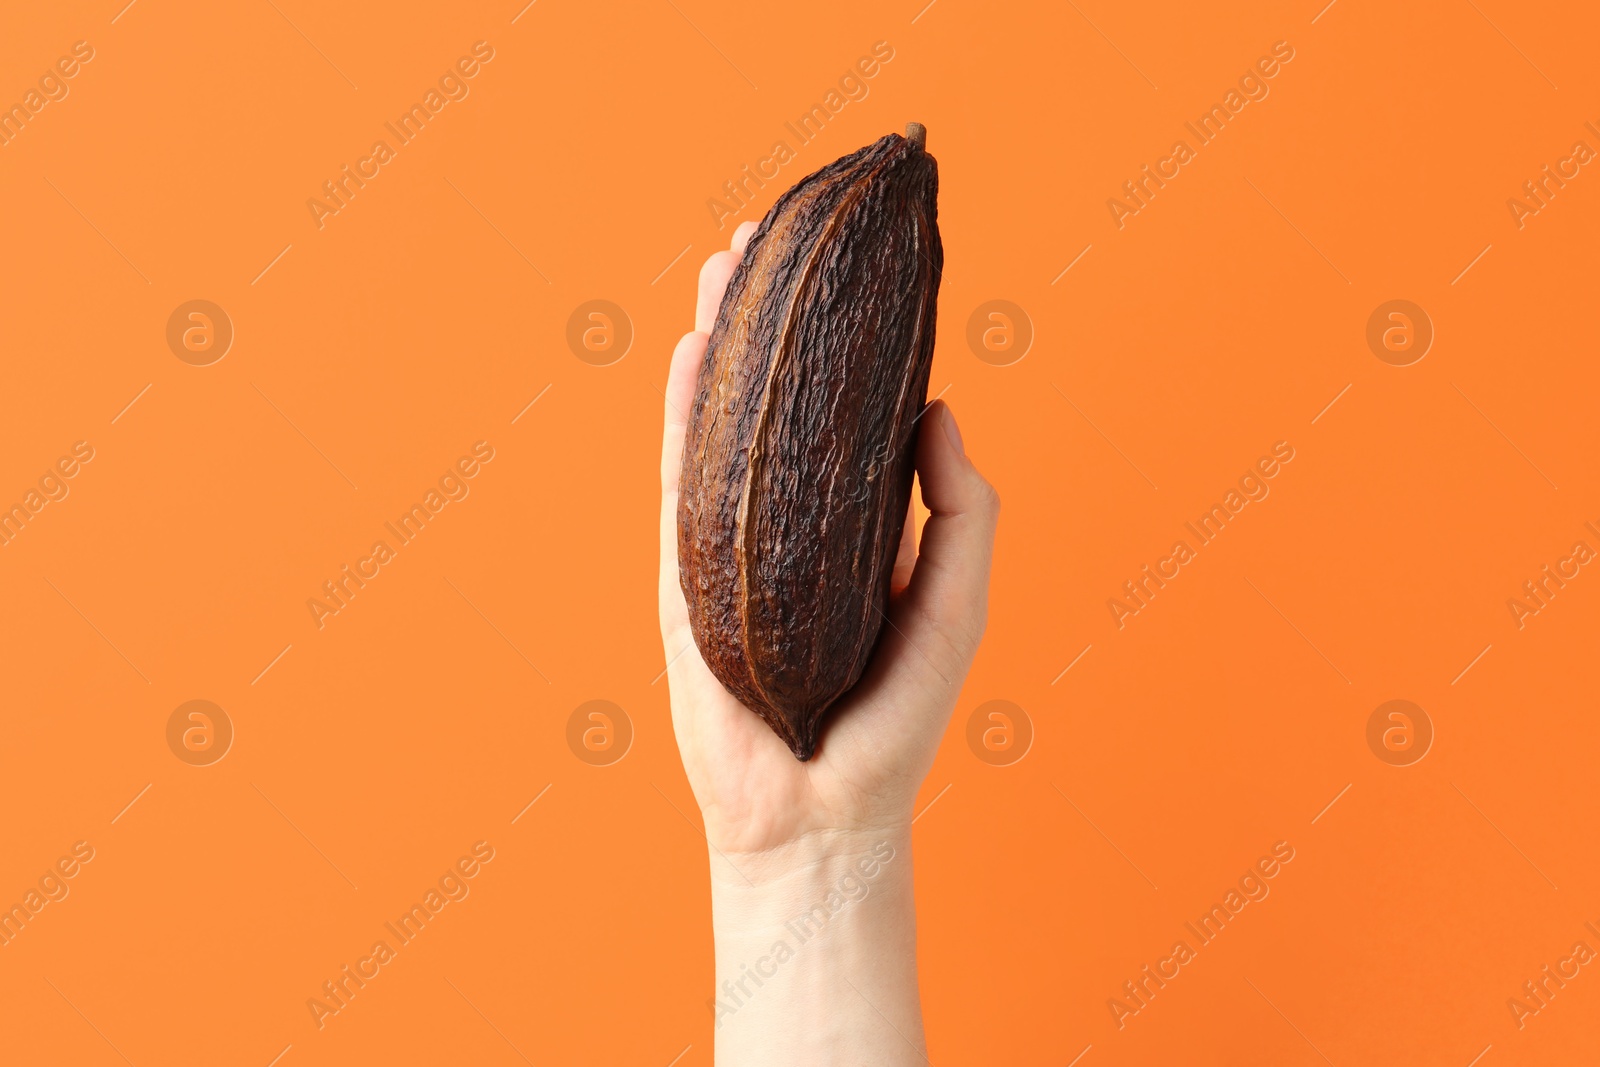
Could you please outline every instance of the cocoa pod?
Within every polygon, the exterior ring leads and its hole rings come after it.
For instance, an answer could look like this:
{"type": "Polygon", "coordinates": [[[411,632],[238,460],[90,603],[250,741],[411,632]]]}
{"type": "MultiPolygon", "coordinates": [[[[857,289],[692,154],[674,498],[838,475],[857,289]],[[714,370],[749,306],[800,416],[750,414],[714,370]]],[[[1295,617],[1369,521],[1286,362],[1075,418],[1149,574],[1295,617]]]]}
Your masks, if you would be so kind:
{"type": "Polygon", "coordinates": [[[937,164],[925,149],[925,129],[914,123],[818,170],[782,195],[760,223],[728,285],[702,363],[683,453],[678,514],[680,579],[695,640],[706,664],[732,695],[765,720],[801,761],[815,754],[825,713],[861,678],[886,620],[889,585],[912,489],[916,421],[925,407],[943,256],[937,224],[937,164]]]}

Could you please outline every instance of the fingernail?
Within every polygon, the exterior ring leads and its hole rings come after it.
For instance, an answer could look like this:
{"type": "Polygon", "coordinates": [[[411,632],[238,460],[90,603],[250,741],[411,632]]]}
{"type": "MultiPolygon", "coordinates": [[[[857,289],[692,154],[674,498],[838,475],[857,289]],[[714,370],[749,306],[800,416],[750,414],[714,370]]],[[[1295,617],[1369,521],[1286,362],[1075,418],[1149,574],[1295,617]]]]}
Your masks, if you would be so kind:
{"type": "Polygon", "coordinates": [[[964,447],[962,437],[953,414],[948,405],[943,405],[942,420],[945,432],[952,446],[958,454],[964,456],[964,447]]]}

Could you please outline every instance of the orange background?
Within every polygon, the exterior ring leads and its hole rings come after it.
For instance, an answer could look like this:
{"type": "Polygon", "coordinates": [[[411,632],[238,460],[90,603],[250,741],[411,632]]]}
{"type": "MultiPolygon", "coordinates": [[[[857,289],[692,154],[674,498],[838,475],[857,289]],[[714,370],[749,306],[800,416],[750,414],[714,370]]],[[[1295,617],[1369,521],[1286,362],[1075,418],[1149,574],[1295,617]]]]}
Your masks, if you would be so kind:
{"type": "Polygon", "coordinates": [[[702,0],[414,5],[115,1],[18,6],[0,40],[0,100],[17,100],[79,39],[96,55],[0,154],[7,254],[1,261],[0,503],[18,500],[79,439],[96,455],[0,554],[2,903],[18,899],[78,840],[96,855],[0,954],[0,1028],[8,1060],[108,1064],[575,1063],[710,1064],[712,967],[705,846],[670,731],[655,610],[660,393],[672,342],[690,326],[697,265],[730,237],[705,206],[881,39],[895,55],[737,219],[755,218],[801,175],[915,118],[940,162],[946,270],[934,378],[1004,500],[989,633],[925,788],[916,833],[921,978],[932,1059],[943,1063],[1514,1064],[1577,1062],[1600,1036],[1600,975],[1592,964],[1519,1031],[1505,1002],[1600,923],[1593,697],[1600,583],[1588,567],[1520,631],[1505,602],[1599,523],[1593,320],[1600,181],[1590,165],[1520,230],[1505,203],[1600,121],[1596,13],[1585,5],[1473,2],[1214,5],[832,3],[796,8],[702,0]],[[1270,489],[1120,631],[1105,604],[1280,439],[1297,450],[1270,489]],[[1297,852],[1257,902],[1120,1031],[1105,1005],[1280,839],[1297,852]],[[304,1003],[481,839],[496,855],[421,936],[319,1031],[304,1003]],[[305,605],[479,439],[496,455],[427,529],[319,631],[305,605]],[[1255,101],[1119,231],[1105,204],[1282,39],[1296,51],[1255,101]],[[305,205],[479,39],[495,58],[321,230],[305,205]],[[1368,314],[1395,297],[1426,309],[1437,339],[1414,366],[1381,363],[1364,341],[1368,314]],[[1391,698],[1423,707],[1437,735],[1421,763],[1390,767],[1367,748],[1367,717],[1391,698]],[[166,346],[167,317],[196,297],[224,307],[237,335],[220,363],[189,366],[166,346]],[[965,741],[971,710],[998,698],[1023,707],[1037,736],[1019,763],[987,766],[965,741]],[[221,762],[191,767],[167,747],[168,716],[194,698],[222,706],[237,734],[221,762]],[[592,698],[625,708],[636,736],[620,762],[588,766],[566,744],[568,715],[592,698]],[[1037,335],[1020,363],[991,366],[966,345],[968,317],[992,298],[1022,306],[1037,335]],[[624,359],[595,367],[567,348],[567,318],[590,298],[624,307],[636,333],[624,359]]]}

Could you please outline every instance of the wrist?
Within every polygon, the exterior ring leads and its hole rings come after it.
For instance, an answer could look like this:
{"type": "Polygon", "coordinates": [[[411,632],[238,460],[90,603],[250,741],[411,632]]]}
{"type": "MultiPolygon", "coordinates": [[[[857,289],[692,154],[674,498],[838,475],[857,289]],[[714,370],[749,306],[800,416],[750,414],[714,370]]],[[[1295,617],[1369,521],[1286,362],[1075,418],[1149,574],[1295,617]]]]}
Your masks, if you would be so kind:
{"type": "Polygon", "coordinates": [[[911,889],[911,838],[908,824],[869,828],[815,831],[781,845],[754,852],[724,852],[712,846],[710,857],[713,910],[718,927],[761,927],[781,916],[784,922],[820,901],[826,902],[831,894],[848,903],[856,903],[873,894],[890,894],[911,889]]]}
{"type": "Polygon", "coordinates": [[[711,857],[717,984],[709,1004],[715,1019],[718,1065],[758,1063],[765,1067],[826,1062],[920,1063],[923,1053],[915,965],[915,922],[909,823],[904,826],[818,833],[757,854],[711,857]]]}
{"type": "Polygon", "coordinates": [[[783,843],[756,850],[738,850],[719,847],[713,837],[708,837],[711,877],[714,900],[720,896],[729,905],[750,906],[796,900],[818,890],[825,891],[852,874],[871,883],[879,880],[885,869],[896,864],[909,867],[910,821],[906,820],[847,828],[828,828],[809,831],[783,843]]]}

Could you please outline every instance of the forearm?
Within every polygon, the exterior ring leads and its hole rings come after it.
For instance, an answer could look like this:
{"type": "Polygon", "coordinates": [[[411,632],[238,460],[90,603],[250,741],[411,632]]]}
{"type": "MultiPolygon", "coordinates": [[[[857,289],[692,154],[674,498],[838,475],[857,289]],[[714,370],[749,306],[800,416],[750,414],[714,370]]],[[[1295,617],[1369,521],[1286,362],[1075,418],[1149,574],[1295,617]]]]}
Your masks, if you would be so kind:
{"type": "Polygon", "coordinates": [[[915,960],[915,919],[909,826],[886,831],[814,836],[781,852],[752,857],[711,854],[716,962],[715,1035],[717,1067],[849,1064],[913,1065],[926,1063],[915,960]]]}

